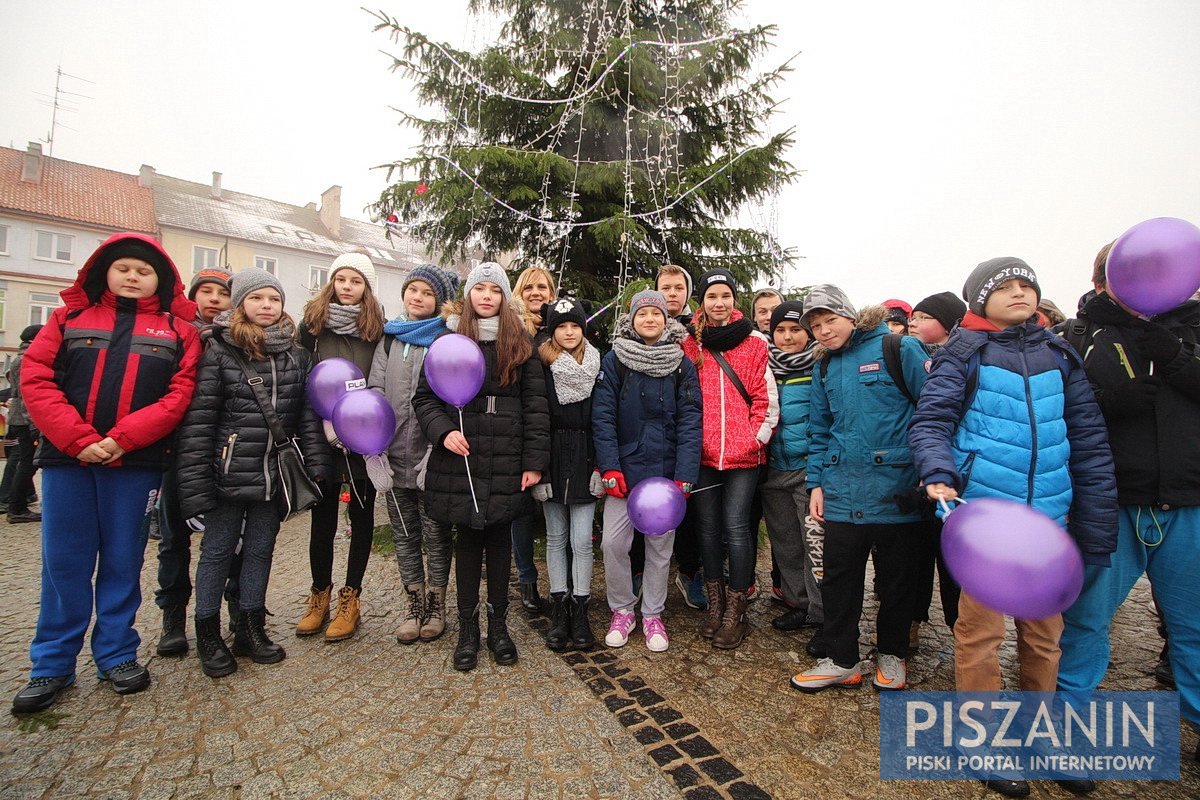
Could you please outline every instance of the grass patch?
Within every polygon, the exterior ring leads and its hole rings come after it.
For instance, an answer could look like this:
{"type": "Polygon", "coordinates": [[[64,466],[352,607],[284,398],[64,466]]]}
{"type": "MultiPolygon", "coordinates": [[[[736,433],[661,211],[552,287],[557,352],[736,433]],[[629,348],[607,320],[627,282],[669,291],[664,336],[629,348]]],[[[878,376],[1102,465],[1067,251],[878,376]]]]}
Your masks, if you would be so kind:
{"type": "Polygon", "coordinates": [[[18,730],[22,733],[35,733],[41,730],[55,730],[61,721],[71,715],[64,713],[48,710],[26,715],[21,715],[17,724],[18,730]]]}

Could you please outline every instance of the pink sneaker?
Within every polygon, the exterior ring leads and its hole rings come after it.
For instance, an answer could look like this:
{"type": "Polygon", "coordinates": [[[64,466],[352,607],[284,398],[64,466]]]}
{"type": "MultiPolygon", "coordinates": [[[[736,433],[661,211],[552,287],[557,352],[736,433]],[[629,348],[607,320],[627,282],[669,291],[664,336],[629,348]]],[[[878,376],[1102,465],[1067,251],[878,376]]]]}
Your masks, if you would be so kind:
{"type": "Polygon", "coordinates": [[[665,652],[669,646],[669,639],[661,618],[657,616],[646,616],[643,620],[643,629],[648,649],[653,652],[665,652]]]}
{"type": "Polygon", "coordinates": [[[634,613],[630,612],[614,611],[609,629],[604,642],[610,647],[622,647],[627,643],[629,635],[636,627],[636,618],[634,613]]]}

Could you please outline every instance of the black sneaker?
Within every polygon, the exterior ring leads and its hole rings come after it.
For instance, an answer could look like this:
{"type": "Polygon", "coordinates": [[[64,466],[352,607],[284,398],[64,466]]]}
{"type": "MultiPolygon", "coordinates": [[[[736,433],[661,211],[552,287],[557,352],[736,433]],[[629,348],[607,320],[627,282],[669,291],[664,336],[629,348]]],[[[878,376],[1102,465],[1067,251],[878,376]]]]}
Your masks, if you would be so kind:
{"type": "Polygon", "coordinates": [[[102,681],[110,681],[114,692],[120,694],[130,694],[142,691],[150,685],[150,673],[146,668],[131,659],[116,666],[106,671],[98,671],[98,678],[102,681]]]}
{"type": "Polygon", "coordinates": [[[42,516],[40,513],[27,511],[17,512],[10,511],[7,515],[7,522],[11,524],[41,522],[42,516]]]}
{"type": "Polygon", "coordinates": [[[1028,782],[1023,780],[993,779],[984,781],[985,787],[990,790],[1004,795],[1008,797],[1020,798],[1027,797],[1030,793],[1030,787],[1028,782]]]}
{"type": "Polygon", "coordinates": [[[74,683],[76,675],[72,675],[52,677],[36,677],[31,679],[26,686],[17,693],[13,700],[12,709],[12,714],[22,714],[38,712],[46,709],[53,705],[61,691],[74,683]]]}
{"type": "Polygon", "coordinates": [[[800,608],[794,608],[773,619],[770,624],[776,629],[782,631],[794,631],[799,630],[806,624],[807,618],[807,610],[800,608]]]}
{"type": "Polygon", "coordinates": [[[1096,789],[1097,785],[1094,780],[1085,778],[1077,778],[1075,779],[1057,779],[1055,781],[1059,786],[1076,795],[1084,795],[1088,794],[1096,789]]]}
{"type": "Polygon", "coordinates": [[[822,630],[819,627],[805,646],[806,653],[814,658],[823,658],[827,656],[827,648],[822,634],[822,630]]]}

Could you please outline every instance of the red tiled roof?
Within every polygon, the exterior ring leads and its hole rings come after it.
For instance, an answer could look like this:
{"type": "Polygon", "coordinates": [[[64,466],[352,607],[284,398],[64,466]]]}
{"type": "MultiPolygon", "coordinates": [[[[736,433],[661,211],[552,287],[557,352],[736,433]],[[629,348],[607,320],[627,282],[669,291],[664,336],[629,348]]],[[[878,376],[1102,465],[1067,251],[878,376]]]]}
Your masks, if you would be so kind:
{"type": "Polygon", "coordinates": [[[20,180],[25,152],[0,146],[0,208],[121,230],[155,234],[157,230],[152,190],[139,186],[136,176],[44,156],[40,183],[32,183],[20,180]]]}

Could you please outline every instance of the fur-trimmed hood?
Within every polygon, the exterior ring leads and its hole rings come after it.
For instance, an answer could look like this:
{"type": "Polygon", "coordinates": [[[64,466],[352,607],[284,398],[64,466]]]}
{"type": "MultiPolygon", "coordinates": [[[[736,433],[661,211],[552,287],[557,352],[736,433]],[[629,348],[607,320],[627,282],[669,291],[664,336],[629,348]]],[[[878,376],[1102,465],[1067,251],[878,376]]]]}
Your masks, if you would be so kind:
{"type": "MultiPolygon", "coordinates": [[[[855,325],[856,333],[860,331],[865,332],[873,330],[885,321],[888,310],[884,305],[880,304],[867,306],[860,310],[855,325]]],[[[818,343],[814,350],[814,360],[818,361],[826,357],[829,349],[818,343]]]]}

